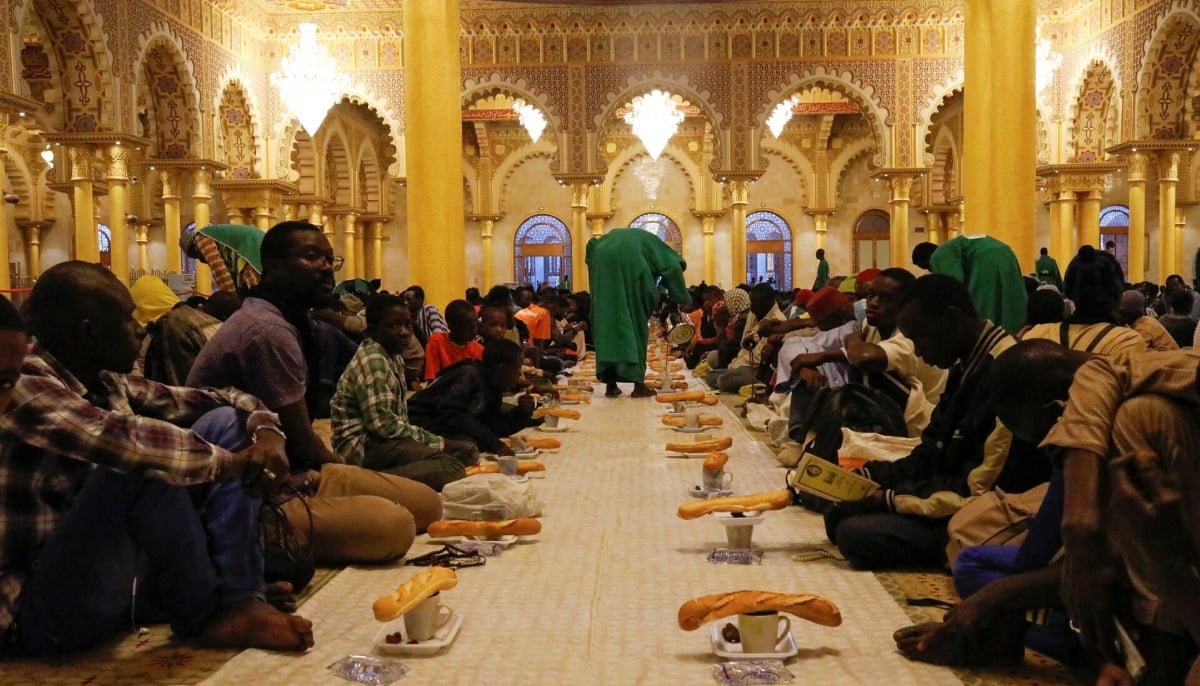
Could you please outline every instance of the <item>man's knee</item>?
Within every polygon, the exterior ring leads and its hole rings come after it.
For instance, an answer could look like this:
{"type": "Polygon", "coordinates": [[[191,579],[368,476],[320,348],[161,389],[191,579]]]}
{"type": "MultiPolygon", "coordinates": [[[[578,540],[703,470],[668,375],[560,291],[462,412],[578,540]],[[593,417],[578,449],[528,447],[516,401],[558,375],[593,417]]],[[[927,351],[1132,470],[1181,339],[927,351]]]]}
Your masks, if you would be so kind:
{"type": "Polygon", "coordinates": [[[424,532],[431,523],[442,519],[443,509],[443,502],[438,492],[423,484],[415,483],[406,496],[404,505],[410,513],[417,531],[424,532]]]}
{"type": "Polygon", "coordinates": [[[413,543],[416,533],[413,516],[407,508],[383,497],[371,496],[352,497],[353,517],[344,521],[345,530],[318,532],[318,547],[324,549],[317,557],[319,562],[327,561],[386,562],[399,558],[407,552],[413,543]]]}
{"type": "Polygon", "coordinates": [[[440,453],[427,460],[429,469],[420,481],[440,493],[447,484],[466,477],[466,471],[462,461],[448,454],[440,453]]]}
{"type": "Polygon", "coordinates": [[[206,441],[232,451],[241,449],[250,443],[251,439],[238,415],[237,410],[231,406],[222,406],[209,411],[196,420],[191,427],[194,432],[206,441]]]}

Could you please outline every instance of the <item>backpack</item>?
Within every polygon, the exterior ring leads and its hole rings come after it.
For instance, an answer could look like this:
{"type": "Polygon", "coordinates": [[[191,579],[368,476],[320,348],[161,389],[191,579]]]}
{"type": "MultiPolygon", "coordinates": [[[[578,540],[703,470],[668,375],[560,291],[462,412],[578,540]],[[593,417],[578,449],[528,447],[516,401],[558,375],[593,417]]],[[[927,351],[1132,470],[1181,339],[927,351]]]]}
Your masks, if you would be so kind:
{"type": "Polygon", "coordinates": [[[885,392],[879,389],[859,384],[848,384],[835,388],[820,388],[812,397],[805,412],[789,429],[791,439],[803,445],[811,431],[816,433],[806,446],[804,451],[836,464],[842,440],[842,427],[849,428],[855,431],[894,436],[907,436],[908,432],[902,408],[885,392]]]}

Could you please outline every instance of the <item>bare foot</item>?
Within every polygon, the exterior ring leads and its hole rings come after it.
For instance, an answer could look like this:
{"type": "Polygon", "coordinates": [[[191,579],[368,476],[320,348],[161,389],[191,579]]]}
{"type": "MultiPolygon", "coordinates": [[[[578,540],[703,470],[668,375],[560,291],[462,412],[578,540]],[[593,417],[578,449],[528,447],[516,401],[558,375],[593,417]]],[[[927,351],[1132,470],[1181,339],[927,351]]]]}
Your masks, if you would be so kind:
{"type": "Polygon", "coordinates": [[[653,397],[657,395],[656,391],[643,384],[635,384],[631,396],[633,398],[653,397]]]}
{"type": "Polygon", "coordinates": [[[1001,622],[988,626],[987,640],[982,640],[979,635],[951,620],[921,624],[899,629],[892,635],[900,653],[911,660],[949,666],[998,666],[1019,664],[1024,657],[1023,632],[1023,620],[1009,629],[1001,622]]]}
{"type": "Polygon", "coordinates": [[[269,605],[282,612],[289,613],[293,613],[297,608],[297,596],[291,583],[284,581],[281,581],[267,584],[265,591],[266,601],[269,605]]]}
{"type": "Polygon", "coordinates": [[[605,396],[608,397],[617,397],[623,394],[621,390],[616,383],[608,383],[606,387],[605,396]]]}
{"type": "Polygon", "coordinates": [[[207,647],[224,648],[259,648],[269,650],[303,652],[314,645],[311,622],[303,617],[282,613],[258,598],[250,598],[220,610],[209,620],[199,637],[200,642],[207,647]]]}

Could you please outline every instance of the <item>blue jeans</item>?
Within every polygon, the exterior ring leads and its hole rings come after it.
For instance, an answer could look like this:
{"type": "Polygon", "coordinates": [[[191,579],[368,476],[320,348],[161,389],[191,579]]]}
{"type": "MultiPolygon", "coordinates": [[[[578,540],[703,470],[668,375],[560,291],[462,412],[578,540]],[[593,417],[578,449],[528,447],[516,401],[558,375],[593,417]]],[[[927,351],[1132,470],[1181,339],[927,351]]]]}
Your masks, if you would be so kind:
{"type": "MultiPolygon", "coordinates": [[[[32,655],[51,655],[82,650],[99,644],[123,628],[144,621],[167,620],[181,637],[198,634],[215,610],[250,597],[263,598],[263,560],[258,541],[258,500],[247,495],[237,481],[182,487],[156,480],[98,468],[86,479],[71,509],[39,553],[23,586],[13,632],[20,651],[32,655]]],[[[231,450],[243,448],[250,442],[234,410],[227,407],[211,411],[192,424],[192,429],[204,439],[231,450]]]]}

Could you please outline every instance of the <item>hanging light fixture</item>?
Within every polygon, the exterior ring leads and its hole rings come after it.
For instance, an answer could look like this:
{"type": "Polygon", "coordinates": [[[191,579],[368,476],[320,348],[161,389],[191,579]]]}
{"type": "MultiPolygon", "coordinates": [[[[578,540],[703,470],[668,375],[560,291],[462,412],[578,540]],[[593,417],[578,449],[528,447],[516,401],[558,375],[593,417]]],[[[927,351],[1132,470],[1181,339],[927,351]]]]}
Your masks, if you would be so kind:
{"type": "Polygon", "coordinates": [[[625,114],[624,121],[632,127],[632,131],[640,140],[653,160],[657,160],[671,138],[677,131],[685,116],[679,109],[670,93],[656,89],[644,95],[634,98],[630,111],[625,114]]]}
{"type": "Polygon", "coordinates": [[[786,125],[793,116],[793,109],[798,99],[797,95],[792,95],[777,105],[773,110],[766,123],[775,138],[778,139],[782,133],[786,125]]]}
{"type": "Polygon", "coordinates": [[[526,130],[533,142],[536,143],[547,125],[547,121],[541,111],[521,99],[516,99],[513,103],[513,109],[518,115],[519,122],[526,130]]]}
{"type": "Polygon", "coordinates": [[[280,71],[270,75],[270,82],[279,89],[282,101],[295,115],[306,132],[311,136],[315,134],[329,111],[336,103],[348,86],[348,81],[345,76],[338,73],[336,62],[329,57],[327,48],[316,41],[317,25],[303,22],[299,26],[300,40],[298,44],[291,46],[289,55],[282,60],[280,71]]]}
{"type": "Polygon", "coordinates": [[[1063,55],[1054,51],[1049,40],[1042,38],[1040,27],[1038,26],[1035,39],[1036,43],[1036,69],[1035,73],[1036,93],[1040,95],[1053,81],[1054,74],[1063,62],[1063,55]]]}
{"type": "Polygon", "coordinates": [[[44,150],[40,152],[40,156],[49,167],[54,167],[55,153],[48,144],[44,150]]]}

